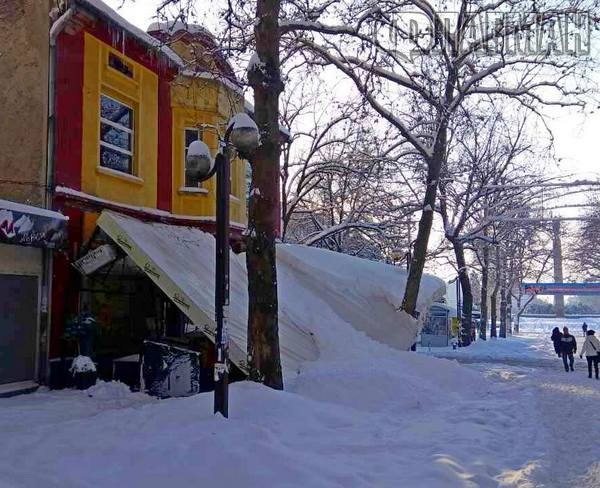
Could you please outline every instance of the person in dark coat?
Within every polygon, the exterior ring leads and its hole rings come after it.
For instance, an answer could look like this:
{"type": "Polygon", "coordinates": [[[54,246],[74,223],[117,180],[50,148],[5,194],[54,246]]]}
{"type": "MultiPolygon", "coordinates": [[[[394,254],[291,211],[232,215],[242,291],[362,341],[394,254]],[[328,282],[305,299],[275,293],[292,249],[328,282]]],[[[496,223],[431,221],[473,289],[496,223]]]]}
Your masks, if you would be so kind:
{"type": "Polygon", "coordinates": [[[565,371],[569,372],[569,368],[570,366],[570,371],[574,371],[573,364],[574,366],[574,355],[577,350],[577,343],[575,337],[569,333],[569,329],[565,326],[563,329],[563,332],[561,340],[561,350],[562,358],[565,369],[565,371]],[[569,366],[567,363],[567,358],[569,361],[569,366]]]}
{"type": "Polygon", "coordinates": [[[558,327],[555,327],[552,332],[551,339],[553,343],[555,352],[558,356],[560,359],[561,355],[561,342],[562,334],[559,329],[558,327]]]}
{"type": "Polygon", "coordinates": [[[586,322],[583,322],[582,326],[583,336],[586,337],[587,333],[588,327],[586,322]]]}

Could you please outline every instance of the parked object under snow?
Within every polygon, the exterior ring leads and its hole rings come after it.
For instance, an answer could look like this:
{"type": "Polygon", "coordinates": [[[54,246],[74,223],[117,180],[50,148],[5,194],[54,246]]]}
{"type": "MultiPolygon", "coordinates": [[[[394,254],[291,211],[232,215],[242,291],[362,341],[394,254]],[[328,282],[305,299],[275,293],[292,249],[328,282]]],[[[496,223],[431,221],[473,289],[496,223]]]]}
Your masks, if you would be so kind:
{"type": "Polygon", "coordinates": [[[70,369],[73,374],[80,373],[92,372],[96,372],[96,367],[90,357],[86,356],[79,355],[73,360],[72,365],[70,369]]]}
{"type": "MultiPolygon", "coordinates": [[[[279,296],[279,325],[281,353],[284,370],[297,371],[304,362],[316,360],[323,351],[330,356],[340,355],[351,359],[353,352],[344,335],[356,336],[356,331],[397,349],[406,350],[414,343],[419,325],[417,321],[399,310],[407,274],[400,268],[319,249],[295,245],[279,245],[277,253],[279,296]]],[[[193,321],[194,327],[214,339],[214,266],[215,244],[212,236],[197,229],[145,222],[104,210],[97,223],[166,294],[193,321]]],[[[230,265],[231,279],[229,316],[230,358],[245,371],[247,316],[247,284],[245,256],[232,254],[230,265]]],[[[443,288],[443,281],[424,275],[418,305],[421,310],[426,310],[428,304],[443,288]]]]}
{"type": "Polygon", "coordinates": [[[198,352],[151,341],[145,341],[142,368],[142,391],[161,398],[172,397],[189,396],[200,392],[200,356],[198,352]]]}
{"type": "Polygon", "coordinates": [[[82,355],[78,355],[73,361],[70,370],[73,376],[74,383],[77,389],[82,390],[86,390],[95,384],[97,379],[97,371],[96,366],[90,357],[82,355]]]}

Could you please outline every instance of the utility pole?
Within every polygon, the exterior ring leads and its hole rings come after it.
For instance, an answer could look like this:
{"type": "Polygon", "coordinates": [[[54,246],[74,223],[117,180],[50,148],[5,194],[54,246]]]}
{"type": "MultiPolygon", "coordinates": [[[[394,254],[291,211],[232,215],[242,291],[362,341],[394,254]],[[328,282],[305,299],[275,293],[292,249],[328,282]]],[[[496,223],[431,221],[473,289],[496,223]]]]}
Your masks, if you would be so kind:
{"type": "MultiPolygon", "coordinates": [[[[552,221],[553,237],[553,253],[554,275],[554,283],[563,283],[563,268],[562,264],[563,260],[562,253],[562,249],[560,233],[561,229],[559,220],[552,221]]],[[[557,317],[564,317],[565,314],[564,309],[564,294],[558,294],[554,296],[554,303],[555,313],[557,317]]]]}

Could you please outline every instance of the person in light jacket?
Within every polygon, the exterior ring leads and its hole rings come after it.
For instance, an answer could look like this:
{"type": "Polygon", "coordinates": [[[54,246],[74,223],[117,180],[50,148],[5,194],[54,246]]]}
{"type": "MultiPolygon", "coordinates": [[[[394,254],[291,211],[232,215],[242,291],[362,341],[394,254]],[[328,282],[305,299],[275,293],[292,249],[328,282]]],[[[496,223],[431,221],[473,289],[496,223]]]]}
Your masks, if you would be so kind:
{"type": "Polygon", "coordinates": [[[588,377],[592,379],[592,364],[594,367],[595,373],[595,377],[598,381],[599,377],[600,348],[600,340],[595,337],[595,330],[588,330],[586,337],[581,350],[580,359],[585,353],[588,366],[588,377]]]}

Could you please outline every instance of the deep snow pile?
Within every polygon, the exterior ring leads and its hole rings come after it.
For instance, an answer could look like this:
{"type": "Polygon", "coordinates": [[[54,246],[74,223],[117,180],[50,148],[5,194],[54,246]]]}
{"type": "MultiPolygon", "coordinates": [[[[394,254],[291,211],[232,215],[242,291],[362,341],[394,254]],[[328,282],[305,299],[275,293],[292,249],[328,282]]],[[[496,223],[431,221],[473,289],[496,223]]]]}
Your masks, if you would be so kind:
{"type": "Polygon", "coordinates": [[[517,443],[538,454],[546,439],[523,427],[533,407],[529,395],[515,397],[477,372],[450,361],[397,350],[373,340],[351,326],[324,320],[321,331],[330,330],[330,336],[323,336],[322,353],[318,360],[306,363],[299,372],[286,372],[286,392],[277,392],[253,383],[235,383],[230,389],[230,420],[212,414],[212,394],[202,394],[188,398],[155,400],[143,395],[127,393],[121,384],[102,383],[87,391],[44,392],[0,401],[0,430],[3,434],[4,455],[0,457],[0,480],[9,487],[78,487],[82,486],[149,487],[204,485],[230,487],[372,487],[424,487],[526,486],[515,482],[526,478],[530,454],[506,447],[517,443]],[[498,449],[507,451],[498,457],[498,449]]]}
{"type": "Polygon", "coordinates": [[[477,373],[450,362],[381,348],[386,357],[372,358],[371,364],[314,362],[310,371],[287,379],[289,391],[277,392],[252,383],[232,384],[229,421],[212,415],[212,394],[203,394],[188,398],[157,401],[139,394],[125,395],[119,384],[101,384],[90,391],[43,392],[0,401],[0,429],[3,433],[3,454],[0,458],[0,486],[21,487],[79,487],[84,486],[149,487],[205,485],[231,487],[242,485],[248,487],[412,486],[416,487],[471,486],[464,480],[488,480],[504,471],[507,459],[495,461],[489,452],[485,456],[491,463],[480,464],[482,456],[468,450],[479,443],[493,444],[506,435],[481,427],[486,413],[476,403],[489,396],[489,384],[477,373]],[[468,420],[457,418],[456,406],[470,404],[468,420]]]}
{"type": "MultiPolygon", "coordinates": [[[[598,486],[594,450],[600,426],[588,425],[591,435],[565,443],[563,424],[555,420],[564,417],[570,425],[582,425],[590,404],[597,404],[600,394],[580,370],[573,377],[547,367],[544,371],[498,364],[471,369],[450,361],[397,350],[373,340],[348,324],[322,322],[321,332],[331,331],[322,338],[320,359],[306,363],[299,372],[286,372],[286,392],[277,392],[249,382],[232,384],[230,392],[230,420],[212,414],[212,394],[202,394],[187,398],[160,400],[132,393],[119,383],[101,383],[87,391],[43,392],[0,400],[0,430],[1,434],[0,487],[90,487],[95,486],[161,488],[165,486],[280,487],[389,487],[408,486],[416,488],[479,487],[598,486]],[[572,474],[586,476],[576,481],[572,474]]],[[[512,339],[497,342],[510,350],[512,339]]]]}

